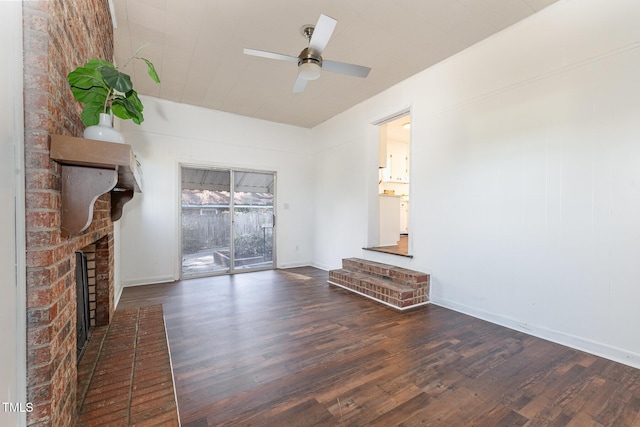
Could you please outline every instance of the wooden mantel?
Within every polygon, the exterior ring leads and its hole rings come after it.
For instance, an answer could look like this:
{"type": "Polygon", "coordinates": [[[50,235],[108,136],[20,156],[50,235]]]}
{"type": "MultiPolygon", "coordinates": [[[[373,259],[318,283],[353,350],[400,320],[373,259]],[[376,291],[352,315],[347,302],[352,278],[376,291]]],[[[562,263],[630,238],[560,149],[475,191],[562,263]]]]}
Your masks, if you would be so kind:
{"type": "Polygon", "coordinates": [[[116,221],[121,218],[123,205],[133,198],[133,192],[142,192],[142,176],[140,166],[135,157],[130,145],[58,135],[51,135],[50,158],[61,164],[62,181],[61,190],[62,211],[61,216],[61,230],[64,237],[83,232],[91,223],[93,216],[93,206],[99,195],[111,192],[111,220],[116,221]]]}

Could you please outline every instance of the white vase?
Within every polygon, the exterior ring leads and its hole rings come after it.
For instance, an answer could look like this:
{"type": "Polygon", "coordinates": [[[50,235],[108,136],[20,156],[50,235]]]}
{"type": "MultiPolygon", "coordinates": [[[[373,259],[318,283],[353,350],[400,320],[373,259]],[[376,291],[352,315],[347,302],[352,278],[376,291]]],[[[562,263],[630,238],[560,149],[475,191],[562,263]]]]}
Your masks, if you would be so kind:
{"type": "Polygon", "coordinates": [[[121,133],[112,127],[112,119],[110,114],[100,113],[100,117],[99,124],[90,126],[85,129],[83,133],[84,138],[88,139],[111,142],[124,143],[124,139],[121,133]]]}

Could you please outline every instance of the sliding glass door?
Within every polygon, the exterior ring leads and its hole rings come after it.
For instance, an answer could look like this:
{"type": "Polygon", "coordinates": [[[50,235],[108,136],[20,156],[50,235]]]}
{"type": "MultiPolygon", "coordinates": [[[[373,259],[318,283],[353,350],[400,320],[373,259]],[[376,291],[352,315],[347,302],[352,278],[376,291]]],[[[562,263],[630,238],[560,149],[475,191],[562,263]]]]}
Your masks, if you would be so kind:
{"type": "Polygon", "coordinates": [[[181,169],[182,179],[181,227],[182,235],[182,278],[188,278],[250,270],[275,268],[274,254],[275,182],[275,173],[269,172],[235,170],[203,169],[184,167],[181,169]]]}
{"type": "Polygon", "coordinates": [[[274,237],[273,233],[274,219],[274,196],[273,187],[274,181],[272,173],[249,172],[235,171],[234,176],[233,219],[233,228],[234,268],[239,269],[247,269],[264,267],[268,268],[273,267],[273,247],[274,237]]]}

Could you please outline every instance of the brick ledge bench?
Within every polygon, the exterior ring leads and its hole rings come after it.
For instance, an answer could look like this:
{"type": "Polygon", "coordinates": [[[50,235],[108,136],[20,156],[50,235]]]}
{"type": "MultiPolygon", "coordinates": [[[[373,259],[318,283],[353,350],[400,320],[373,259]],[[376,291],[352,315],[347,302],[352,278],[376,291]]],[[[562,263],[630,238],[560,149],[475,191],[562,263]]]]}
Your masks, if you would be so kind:
{"type": "Polygon", "coordinates": [[[428,274],[395,266],[357,258],[347,258],[342,260],[342,268],[329,271],[328,283],[345,289],[374,300],[398,310],[403,311],[424,305],[429,303],[429,283],[430,279],[428,274]]]}

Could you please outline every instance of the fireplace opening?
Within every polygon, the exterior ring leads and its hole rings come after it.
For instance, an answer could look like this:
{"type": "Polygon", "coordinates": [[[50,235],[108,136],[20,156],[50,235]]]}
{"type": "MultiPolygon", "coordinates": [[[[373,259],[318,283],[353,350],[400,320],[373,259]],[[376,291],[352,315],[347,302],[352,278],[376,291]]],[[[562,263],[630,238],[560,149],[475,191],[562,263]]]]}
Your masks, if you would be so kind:
{"type": "Polygon", "coordinates": [[[90,337],[92,328],[96,327],[96,244],[91,244],[76,252],[76,284],[77,306],[77,360],[79,363],[85,347],[90,337]]]}
{"type": "Polygon", "coordinates": [[[76,334],[77,332],[77,359],[79,362],[89,338],[90,319],[89,314],[89,290],[88,267],[87,256],[81,251],[76,251],[76,269],[75,273],[76,281],[77,311],[76,334]]]}

